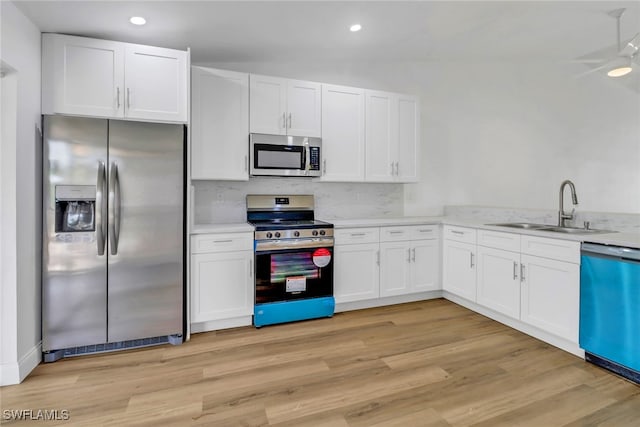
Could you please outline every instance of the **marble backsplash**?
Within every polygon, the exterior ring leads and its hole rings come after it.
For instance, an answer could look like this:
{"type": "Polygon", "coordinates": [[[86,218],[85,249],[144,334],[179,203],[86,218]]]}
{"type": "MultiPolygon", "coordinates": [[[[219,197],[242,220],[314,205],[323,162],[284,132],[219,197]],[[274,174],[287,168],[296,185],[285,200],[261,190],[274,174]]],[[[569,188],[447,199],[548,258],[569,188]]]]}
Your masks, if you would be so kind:
{"type": "Polygon", "coordinates": [[[236,223],[246,221],[246,204],[245,195],[250,194],[315,194],[315,213],[317,218],[325,220],[341,219],[399,217],[404,215],[404,189],[402,184],[342,183],[324,183],[305,178],[276,178],[252,178],[247,182],[223,181],[193,181],[194,190],[193,201],[194,224],[236,223]]]}
{"type": "MultiPolygon", "coordinates": [[[[558,212],[554,210],[522,209],[478,206],[444,206],[444,215],[457,218],[480,219],[489,223],[512,222],[527,222],[549,224],[557,224],[558,212]]],[[[583,212],[576,210],[573,221],[568,221],[566,225],[577,227],[583,227],[585,221],[590,222],[590,228],[626,232],[640,233],[640,214],[634,214],[599,212],[583,212]]]]}

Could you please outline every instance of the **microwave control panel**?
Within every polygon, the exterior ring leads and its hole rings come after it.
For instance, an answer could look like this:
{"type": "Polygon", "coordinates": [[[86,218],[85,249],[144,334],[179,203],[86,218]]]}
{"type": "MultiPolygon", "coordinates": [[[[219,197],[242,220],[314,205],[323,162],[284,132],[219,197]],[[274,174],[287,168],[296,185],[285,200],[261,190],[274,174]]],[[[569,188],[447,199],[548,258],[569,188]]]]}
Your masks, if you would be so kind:
{"type": "Polygon", "coordinates": [[[320,169],[320,147],[314,146],[313,147],[309,147],[310,151],[309,169],[312,170],[319,171],[320,169]]]}

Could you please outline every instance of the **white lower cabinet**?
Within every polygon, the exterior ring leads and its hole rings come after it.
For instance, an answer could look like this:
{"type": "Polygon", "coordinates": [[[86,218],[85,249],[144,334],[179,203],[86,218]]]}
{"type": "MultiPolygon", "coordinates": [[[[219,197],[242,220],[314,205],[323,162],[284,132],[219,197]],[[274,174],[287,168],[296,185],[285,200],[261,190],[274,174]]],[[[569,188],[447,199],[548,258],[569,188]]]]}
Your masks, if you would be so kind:
{"type": "Polygon", "coordinates": [[[575,242],[509,233],[480,230],[478,234],[478,248],[477,303],[481,305],[574,343],[578,343],[579,313],[579,243],[575,242]]]}
{"type": "Polygon", "coordinates": [[[337,303],[350,302],[425,292],[440,289],[439,277],[440,273],[439,228],[436,224],[435,225],[409,226],[339,229],[335,230],[334,295],[337,303]]]}
{"type": "Polygon", "coordinates": [[[446,226],[443,229],[443,279],[442,286],[444,290],[473,302],[476,302],[476,230],[462,227],[446,226]]]}
{"type": "Polygon", "coordinates": [[[334,296],[337,303],[357,301],[378,298],[380,293],[379,286],[379,243],[364,243],[362,244],[336,244],[334,251],[334,296]]]}
{"type": "MultiPolygon", "coordinates": [[[[253,270],[253,233],[231,233],[227,234],[197,235],[192,237],[191,248],[191,272],[190,319],[193,329],[193,324],[226,320],[236,318],[249,316],[253,314],[254,287],[253,270]]],[[[197,331],[217,328],[198,327],[197,331]]]]}
{"type": "Polygon", "coordinates": [[[520,261],[520,254],[512,252],[488,247],[478,246],[477,251],[478,259],[477,282],[477,303],[514,318],[520,318],[520,281],[519,277],[520,261]]]}
{"type": "Polygon", "coordinates": [[[580,265],[577,264],[522,254],[521,261],[523,275],[521,297],[521,320],[536,327],[566,339],[577,344],[579,336],[580,265]]]}

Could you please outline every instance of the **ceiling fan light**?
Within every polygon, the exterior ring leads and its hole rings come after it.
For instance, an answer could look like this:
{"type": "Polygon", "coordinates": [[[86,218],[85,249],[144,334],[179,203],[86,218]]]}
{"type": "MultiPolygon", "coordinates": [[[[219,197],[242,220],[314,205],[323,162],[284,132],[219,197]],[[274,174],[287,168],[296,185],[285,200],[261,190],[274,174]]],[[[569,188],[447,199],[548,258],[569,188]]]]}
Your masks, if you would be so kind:
{"type": "Polygon", "coordinates": [[[620,77],[628,74],[632,71],[632,67],[629,65],[623,65],[625,66],[620,66],[613,69],[607,72],[608,77],[620,77]]]}

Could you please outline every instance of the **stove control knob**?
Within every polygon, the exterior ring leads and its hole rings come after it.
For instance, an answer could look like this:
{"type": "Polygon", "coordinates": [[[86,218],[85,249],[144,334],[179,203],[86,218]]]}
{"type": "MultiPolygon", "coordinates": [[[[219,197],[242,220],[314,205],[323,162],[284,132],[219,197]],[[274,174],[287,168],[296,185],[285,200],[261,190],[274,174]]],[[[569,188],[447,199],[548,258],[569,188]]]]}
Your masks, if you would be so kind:
{"type": "Polygon", "coordinates": [[[324,236],[326,234],[325,230],[320,230],[320,232],[319,232],[321,236],[324,236]]]}
{"type": "Polygon", "coordinates": [[[273,236],[271,232],[267,232],[266,235],[266,237],[270,239],[273,236]]]}
{"type": "Polygon", "coordinates": [[[318,231],[317,230],[313,230],[312,233],[313,236],[317,236],[318,235],[318,231]]]}
{"type": "Polygon", "coordinates": [[[298,231],[294,231],[293,235],[295,236],[293,237],[298,237],[300,236],[300,232],[298,231]]]}
{"type": "Polygon", "coordinates": [[[280,238],[281,235],[280,232],[276,232],[275,235],[276,238],[280,238]]]}

